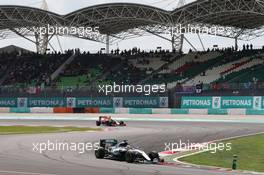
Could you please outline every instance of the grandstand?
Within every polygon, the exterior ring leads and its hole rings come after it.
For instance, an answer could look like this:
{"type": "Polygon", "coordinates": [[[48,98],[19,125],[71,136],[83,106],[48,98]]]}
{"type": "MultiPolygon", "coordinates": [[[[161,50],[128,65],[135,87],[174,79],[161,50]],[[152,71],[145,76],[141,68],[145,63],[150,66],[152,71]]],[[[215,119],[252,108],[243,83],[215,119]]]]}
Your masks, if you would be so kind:
{"type": "MultiPolygon", "coordinates": [[[[262,70],[264,63],[264,59],[263,50],[231,51],[219,51],[197,52],[192,52],[180,55],[173,53],[167,53],[166,57],[161,53],[149,56],[129,55],[131,56],[81,53],[74,53],[71,51],[65,54],[58,53],[43,55],[28,53],[20,55],[6,54],[0,55],[6,59],[1,65],[2,69],[1,74],[2,90],[7,89],[4,87],[15,87],[17,88],[42,87],[43,93],[50,87],[56,88],[61,96],[61,89],[67,90],[69,88],[75,90],[85,90],[89,95],[89,89],[96,87],[100,84],[106,85],[115,83],[122,84],[166,84],[168,90],[173,91],[179,86],[183,87],[182,91],[184,94],[184,89],[188,89],[187,93],[195,93],[196,84],[203,83],[204,87],[203,93],[215,89],[214,85],[225,86],[239,83],[244,84],[257,84],[261,85],[263,81],[262,70]]],[[[232,90],[233,85],[228,88],[222,88],[222,90],[232,90]]],[[[1,93],[1,95],[6,95],[6,93],[1,93]]]]}
{"type": "Polygon", "coordinates": [[[225,82],[229,80],[225,78],[228,76],[231,78],[233,74],[237,73],[244,70],[244,69],[251,68],[257,65],[262,64],[263,64],[263,55],[262,51],[255,51],[251,50],[253,51],[247,51],[244,53],[238,53],[229,53],[228,57],[224,56],[220,58],[220,62],[214,62],[215,64],[211,66],[211,68],[205,71],[203,75],[198,75],[188,82],[185,83],[188,85],[195,84],[201,81],[207,84],[209,84],[213,82],[225,82]]]}

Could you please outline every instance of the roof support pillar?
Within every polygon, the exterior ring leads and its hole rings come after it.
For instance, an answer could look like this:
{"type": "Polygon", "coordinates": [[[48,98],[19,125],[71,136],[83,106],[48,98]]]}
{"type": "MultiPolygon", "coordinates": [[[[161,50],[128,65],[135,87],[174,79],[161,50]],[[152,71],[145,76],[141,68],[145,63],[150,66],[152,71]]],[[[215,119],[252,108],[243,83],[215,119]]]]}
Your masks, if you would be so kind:
{"type": "Polygon", "coordinates": [[[110,37],[107,33],[106,38],[106,54],[110,54],[110,37]]]}
{"type": "MultiPolygon", "coordinates": [[[[48,32],[45,32],[45,34],[37,33],[36,31],[35,35],[36,41],[36,45],[37,53],[42,54],[46,54],[46,53],[48,46],[49,40],[48,36],[48,32]]],[[[46,31],[48,30],[47,28],[46,31]]]]}
{"type": "Polygon", "coordinates": [[[172,32],[172,41],[171,39],[172,45],[172,51],[175,51],[180,53],[180,51],[181,53],[183,48],[184,34],[179,34],[172,32]]]}
{"type": "Polygon", "coordinates": [[[235,51],[239,50],[238,49],[238,39],[239,38],[235,37],[235,51]]]}
{"type": "Polygon", "coordinates": [[[199,33],[197,33],[198,37],[203,49],[203,51],[206,51],[203,43],[199,33]]]}

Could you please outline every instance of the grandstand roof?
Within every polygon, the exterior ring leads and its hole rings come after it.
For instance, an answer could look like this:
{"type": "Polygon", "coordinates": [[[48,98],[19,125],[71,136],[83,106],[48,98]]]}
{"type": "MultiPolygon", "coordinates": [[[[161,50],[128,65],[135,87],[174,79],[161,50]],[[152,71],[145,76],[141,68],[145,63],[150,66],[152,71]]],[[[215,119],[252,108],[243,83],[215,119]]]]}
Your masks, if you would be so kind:
{"type": "MultiPolygon", "coordinates": [[[[210,26],[215,25],[232,27],[232,31],[228,33],[224,31],[220,36],[233,37],[257,37],[264,34],[263,28],[264,24],[264,0],[198,0],[172,11],[168,11],[151,6],[139,4],[127,3],[116,3],[96,5],[78,10],[66,15],[62,15],[30,7],[18,6],[7,6],[9,5],[0,6],[0,38],[7,38],[16,34],[24,36],[27,35],[33,35],[32,27],[43,26],[48,24],[53,25],[73,27],[71,26],[80,27],[98,26],[102,35],[109,34],[118,38],[126,39],[130,35],[138,36],[143,35],[146,30],[147,29],[155,33],[162,33],[164,26],[172,26],[178,24],[188,24],[204,26],[210,26]]],[[[88,39],[99,41],[103,41],[103,39],[99,37],[95,38],[88,37],[88,39]]]]}

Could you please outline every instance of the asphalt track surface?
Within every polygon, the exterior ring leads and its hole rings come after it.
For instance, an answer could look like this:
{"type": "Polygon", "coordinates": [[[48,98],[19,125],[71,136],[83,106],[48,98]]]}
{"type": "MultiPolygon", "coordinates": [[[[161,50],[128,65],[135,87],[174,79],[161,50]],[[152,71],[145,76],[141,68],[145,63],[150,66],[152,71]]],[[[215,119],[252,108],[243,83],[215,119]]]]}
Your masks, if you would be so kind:
{"type": "MultiPolygon", "coordinates": [[[[77,132],[67,133],[45,134],[23,135],[4,135],[0,136],[0,175],[170,175],[174,174],[185,175],[210,175],[241,174],[243,173],[227,172],[201,169],[182,166],[148,165],[150,164],[127,164],[129,163],[110,160],[97,160],[94,155],[94,151],[88,151],[83,154],[72,151],[47,151],[41,154],[33,151],[33,144],[50,141],[52,142],[79,143],[94,143],[99,141],[99,139],[106,138],[125,139],[134,145],[138,146],[146,151],[164,151],[165,147],[165,143],[178,143],[180,140],[186,143],[188,142],[201,143],[224,138],[249,134],[264,132],[264,124],[248,123],[194,122],[169,122],[137,121],[139,122],[129,121],[127,127],[111,128],[104,128],[104,131],[98,132],[77,132]]],[[[23,125],[76,126],[84,126],[95,127],[95,121],[37,121],[29,120],[25,121],[21,120],[0,120],[0,125],[23,125]]]]}

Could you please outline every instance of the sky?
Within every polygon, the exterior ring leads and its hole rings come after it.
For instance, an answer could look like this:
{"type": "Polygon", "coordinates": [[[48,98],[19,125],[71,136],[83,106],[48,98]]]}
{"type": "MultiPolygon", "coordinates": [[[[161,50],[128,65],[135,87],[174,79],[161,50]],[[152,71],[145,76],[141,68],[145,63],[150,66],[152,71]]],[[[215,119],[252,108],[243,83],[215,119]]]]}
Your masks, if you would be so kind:
{"type": "MultiPolygon", "coordinates": [[[[168,10],[172,10],[176,8],[179,0],[46,0],[50,12],[51,11],[63,15],[85,7],[88,7],[94,5],[107,3],[128,2],[144,4],[149,5],[168,10]]],[[[121,49],[129,49],[135,47],[140,48],[144,50],[152,50],[158,47],[162,47],[164,49],[171,49],[172,47],[170,42],[166,40],[160,38],[156,36],[143,36],[143,37],[125,40],[114,44],[110,45],[110,49],[115,49],[118,47],[121,49]]],[[[97,43],[99,42],[90,41],[74,38],[63,37],[59,37],[59,39],[63,49],[64,50],[75,48],[79,48],[84,51],[96,52],[102,48],[105,48],[105,44],[97,43]]],[[[214,44],[220,47],[229,47],[234,46],[235,42],[234,39],[232,39],[202,34],[201,38],[206,49],[207,48],[212,48],[214,44]]],[[[0,47],[11,45],[15,45],[31,50],[36,51],[36,46],[32,43],[22,38],[16,38],[10,39],[0,40],[0,47]]],[[[42,0],[0,0],[0,5],[20,5],[41,8],[42,0]]],[[[248,44],[252,43],[256,47],[262,47],[264,37],[262,37],[249,41],[239,41],[238,44],[241,49],[244,44],[248,44]]],[[[185,36],[198,50],[202,50],[202,47],[197,35],[189,34],[185,36]]],[[[51,41],[52,46],[57,50],[60,50],[58,42],[55,36],[51,41]]],[[[186,53],[191,47],[187,42],[184,42],[183,49],[186,53]]],[[[186,0],[186,4],[195,1],[193,0],[186,0]]]]}

